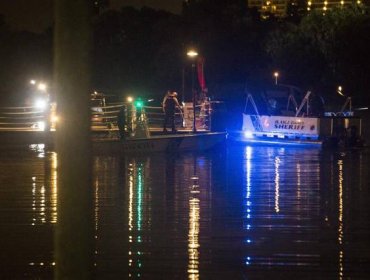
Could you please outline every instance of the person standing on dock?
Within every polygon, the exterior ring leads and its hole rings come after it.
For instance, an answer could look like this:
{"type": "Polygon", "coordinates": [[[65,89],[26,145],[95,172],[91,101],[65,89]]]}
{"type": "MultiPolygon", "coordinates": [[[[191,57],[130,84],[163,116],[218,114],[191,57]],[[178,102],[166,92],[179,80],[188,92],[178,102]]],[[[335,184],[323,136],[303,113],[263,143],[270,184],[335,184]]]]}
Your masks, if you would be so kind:
{"type": "Polygon", "coordinates": [[[175,92],[168,91],[163,100],[162,105],[163,111],[165,115],[164,118],[163,128],[163,132],[167,132],[167,125],[170,124],[171,126],[172,132],[174,133],[176,132],[175,121],[175,112],[176,108],[180,108],[178,109],[181,110],[180,105],[177,99],[177,93],[175,92]]]}

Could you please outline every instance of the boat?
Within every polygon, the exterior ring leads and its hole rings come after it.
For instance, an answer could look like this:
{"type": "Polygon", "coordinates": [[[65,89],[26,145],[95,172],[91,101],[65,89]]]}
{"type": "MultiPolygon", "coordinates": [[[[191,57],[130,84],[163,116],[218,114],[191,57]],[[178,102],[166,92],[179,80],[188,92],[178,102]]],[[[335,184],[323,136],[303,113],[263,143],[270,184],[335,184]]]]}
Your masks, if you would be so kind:
{"type": "Polygon", "coordinates": [[[298,88],[288,85],[281,85],[280,90],[269,90],[257,97],[257,102],[252,94],[248,92],[244,110],[241,130],[235,131],[229,131],[228,139],[233,142],[260,145],[271,145],[323,147],[346,147],[363,146],[364,142],[362,139],[362,121],[360,117],[354,115],[351,105],[351,97],[347,98],[345,103],[339,112],[324,112],[321,98],[309,91],[304,96],[300,104],[296,103],[297,97],[301,92],[298,88]],[[261,113],[260,107],[264,111],[261,113]],[[256,104],[260,104],[259,108],[256,104]]]}
{"type": "Polygon", "coordinates": [[[94,151],[114,152],[133,153],[141,153],[164,152],[170,153],[184,151],[201,151],[208,150],[221,145],[226,142],[227,132],[198,131],[195,129],[191,131],[185,131],[173,133],[169,133],[159,132],[155,133],[149,129],[149,124],[145,109],[143,107],[136,110],[134,124],[129,121],[126,125],[119,128],[120,131],[113,132],[113,137],[106,136],[102,137],[94,137],[92,142],[94,151]],[[118,135],[119,135],[124,136],[122,140],[118,135]]]}
{"type": "MultiPolygon", "coordinates": [[[[92,96],[90,105],[91,109],[91,139],[93,151],[100,151],[132,153],[169,152],[192,151],[202,151],[211,149],[226,142],[227,135],[226,131],[218,132],[211,130],[211,118],[209,114],[212,111],[210,107],[211,102],[205,102],[197,106],[195,111],[193,104],[184,104],[183,111],[176,114],[176,125],[179,130],[175,133],[163,133],[162,107],[145,106],[136,102],[116,103],[106,104],[106,96],[95,92],[92,96]],[[118,114],[123,107],[126,124],[121,132],[118,123],[118,114]],[[194,112],[196,112],[196,118],[194,122],[194,112]],[[126,136],[121,140],[122,134],[126,136]]],[[[7,122],[8,126],[0,127],[0,144],[45,145],[49,150],[53,150],[56,136],[56,126],[54,122],[47,130],[44,125],[34,125],[43,122],[47,119],[52,119],[39,110],[30,107],[30,112],[26,114],[23,106],[13,108],[4,108],[5,114],[13,116],[20,115],[32,120],[32,122],[16,122],[16,118],[7,122]]]]}

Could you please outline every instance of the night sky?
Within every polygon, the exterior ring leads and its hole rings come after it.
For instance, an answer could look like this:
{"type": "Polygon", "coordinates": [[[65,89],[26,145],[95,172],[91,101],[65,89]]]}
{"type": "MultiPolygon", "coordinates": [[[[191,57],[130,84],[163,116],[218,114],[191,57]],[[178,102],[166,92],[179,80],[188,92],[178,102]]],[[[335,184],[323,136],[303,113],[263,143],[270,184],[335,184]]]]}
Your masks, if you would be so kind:
{"type": "MultiPolygon", "coordinates": [[[[20,30],[26,30],[36,32],[41,32],[51,25],[53,15],[52,8],[53,0],[0,0],[0,14],[4,15],[6,23],[13,29],[20,30]]],[[[138,8],[142,6],[148,6],[157,9],[167,10],[174,13],[179,13],[181,10],[182,0],[110,0],[110,4],[111,8],[118,9],[123,6],[133,6],[138,8]]]]}

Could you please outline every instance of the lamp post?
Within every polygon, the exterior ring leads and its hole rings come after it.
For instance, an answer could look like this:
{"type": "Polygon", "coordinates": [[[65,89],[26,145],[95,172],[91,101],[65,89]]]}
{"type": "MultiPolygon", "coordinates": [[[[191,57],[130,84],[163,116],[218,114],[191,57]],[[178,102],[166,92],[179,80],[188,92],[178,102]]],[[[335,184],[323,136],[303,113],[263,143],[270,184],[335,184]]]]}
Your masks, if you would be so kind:
{"type": "Polygon", "coordinates": [[[343,90],[342,86],[338,86],[337,90],[338,94],[342,95],[340,96],[346,96],[343,94],[343,90]]]}
{"type": "Polygon", "coordinates": [[[186,102],[185,93],[185,65],[184,67],[183,65],[181,74],[182,76],[182,98],[180,99],[183,99],[179,102],[186,102]]]}
{"type": "Polygon", "coordinates": [[[277,72],[273,72],[275,73],[273,74],[275,78],[275,85],[279,84],[278,83],[279,72],[275,71],[277,72]]]}
{"type": "Polygon", "coordinates": [[[195,134],[196,130],[196,123],[195,100],[194,83],[195,65],[195,59],[198,55],[198,53],[196,50],[192,49],[190,49],[189,51],[188,49],[187,55],[192,61],[191,81],[192,98],[193,102],[193,131],[195,134]]]}

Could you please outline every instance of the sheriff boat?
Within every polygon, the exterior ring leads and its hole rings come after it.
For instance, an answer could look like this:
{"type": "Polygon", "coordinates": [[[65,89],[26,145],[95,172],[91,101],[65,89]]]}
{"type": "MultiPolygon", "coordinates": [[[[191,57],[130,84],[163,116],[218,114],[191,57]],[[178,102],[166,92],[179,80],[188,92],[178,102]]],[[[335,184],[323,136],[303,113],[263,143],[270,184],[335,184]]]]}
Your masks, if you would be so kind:
{"type": "Polygon", "coordinates": [[[300,104],[296,102],[298,96],[302,93],[298,88],[288,85],[281,85],[279,90],[266,90],[256,98],[250,93],[247,94],[247,98],[243,115],[242,127],[240,131],[230,131],[228,136],[231,141],[250,144],[285,145],[303,146],[320,147],[325,146],[336,147],[363,146],[362,133],[362,121],[360,117],[354,115],[351,102],[351,97],[347,97],[346,101],[339,112],[325,112],[323,109],[323,103],[321,97],[309,91],[305,94],[300,104]]]}

